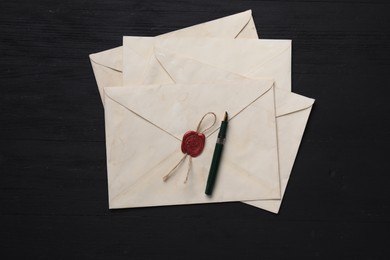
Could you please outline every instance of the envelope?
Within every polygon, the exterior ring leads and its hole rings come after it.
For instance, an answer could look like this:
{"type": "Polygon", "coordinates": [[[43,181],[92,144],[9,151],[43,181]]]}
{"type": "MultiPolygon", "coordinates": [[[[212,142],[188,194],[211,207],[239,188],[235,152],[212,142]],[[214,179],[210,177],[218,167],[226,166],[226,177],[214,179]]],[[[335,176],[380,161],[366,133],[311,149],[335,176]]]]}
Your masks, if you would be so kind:
{"type": "MultiPolygon", "coordinates": [[[[148,73],[143,76],[148,83],[174,82],[179,84],[190,83],[206,83],[247,82],[267,76],[275,79],[275,97],[278,149],[278,156],[281,191],[281,199],[246,201],[246,203],[275,213],[279,211],[283,197],[304,131],[314,100],[290,92],[291,86],[291,40],[240,40],[198,39],[191,38],[185,39],[175,39],[154,41],[155,55],[157,62],[149,65],[148,73]],[[163,77],[160,72],[166,72],[163,77]]],[[[124,37],[124,52],[133,46],[132,42],[135,38],[129,37],[124,37]]],[[[129,64],[126,60],[128,56],[125,56],[124,64],[129,64]]],[[[152,42],[147,37],[144,42],[152,42]]],[[[124,77],[127,72],[125,65],[124,72],[124,77]]]]}
{"type": "MultiPolygon", "coordinates": [[[[258,38],[258,36],[252,16],[251,10],[250,10],[222,18],[172,32],[158,36],[157,38],[184,37],[190,36],[199,37],[204,37],[237,38],[258,38]]],[[[104,106],[104,95],[103,91],[104,87],[113,86],[119,86],[123,85],[122,72],[123,63],[122,59],[123,55],[123,51],[122,47],[118,47],[90,55],[90,59],[93,69],[102,101],[104,106]]],[[[143,73],[144,69],[148,64],[148,60],[152,59],[153,49],[148,49],[141,45],[137,47],[141,52],[143,62],[138,64],[133,73],[143,73]]],[[[127,83],[140,83],[136,81],[130,82],[129,79],[127,83]]]]}
{"type": "MultiPolygon", "coordinates": [[[[216,84],[169,84],[105,87],[105,110],[109,203],[109,208],[119,208],[218,202],[243,200],[280,199],[280,192],[275,114],[275,103],[273,80],[260,80],[247,82],[216,84]],[[192,158],[192,165],[185,161],[177,168],[175,174],[165,183],[162,178],[184,157],[180,148],[183,135],[190,130],[194,130],[202,116],[213,111],[217,116],[216,122],[206,133],[206,143],[203,152],[197,157],[192,158]],[[219,127],[224,111],[229,111],[229,123],[223,155],[219,170],[216,184],[211,197],[205,195],[205,188],[219,127]],[[188,182],[184,182],[188,168],[190,171],[188,182]]],[[[212,122],[210,118],[201,124],[203,129],[209,127],[212,122]]]]}

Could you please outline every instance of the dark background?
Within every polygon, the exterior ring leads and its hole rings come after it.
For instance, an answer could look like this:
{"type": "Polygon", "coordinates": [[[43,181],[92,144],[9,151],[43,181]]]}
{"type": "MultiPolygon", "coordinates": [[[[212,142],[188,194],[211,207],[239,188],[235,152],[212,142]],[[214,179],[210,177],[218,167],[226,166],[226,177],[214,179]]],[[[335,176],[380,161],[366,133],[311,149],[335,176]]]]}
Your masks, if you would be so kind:
{"type": "Polygon", "coordinates": [[[41,1],[13,1],[0,2],[0,239],[0,254],[2,259],[158,259],[169,255],[173,258],[193,259],[388,259],[390,251],[389,147],[390,143],[389,114],[390,44],[390,5],[385,1],[204,1],[93,1],[85,0],[41,1]],[[293,39],[293,91],[316,99],[280,213],[276,215],[238,202],[232,203],[116,210],[108,210],[103,109],[87,54],[119,46],[123,35],[153,36],[252,8],[260,38],[293,39]]]}

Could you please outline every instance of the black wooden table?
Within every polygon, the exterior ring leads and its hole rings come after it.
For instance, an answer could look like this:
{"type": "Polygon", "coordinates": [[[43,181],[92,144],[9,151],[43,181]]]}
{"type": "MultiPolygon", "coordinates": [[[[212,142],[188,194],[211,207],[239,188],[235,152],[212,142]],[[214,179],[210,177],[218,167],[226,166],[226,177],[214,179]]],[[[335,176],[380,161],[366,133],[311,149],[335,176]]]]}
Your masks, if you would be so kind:
{"type": "Polygon", "coordinates": [[[166,256],[181,259],[389,259],[390,203],[389,193],[390,183],[389,158],[390,140],[389,116],[390,72],[390,4],[386,1],[221,1],[110,1],[41,1],[12,1],[0,2],[0,253],[2,259],[160,259],[166,256]],[[261,38],[293,40],[293,91],[316,99],[280,213],[276,215],[237,202],[233,203],[117,210],[108,210],[103,109],[87,54],[121,45],[123,35],[153,36],[242,11],[251,8],[261,38]]]}

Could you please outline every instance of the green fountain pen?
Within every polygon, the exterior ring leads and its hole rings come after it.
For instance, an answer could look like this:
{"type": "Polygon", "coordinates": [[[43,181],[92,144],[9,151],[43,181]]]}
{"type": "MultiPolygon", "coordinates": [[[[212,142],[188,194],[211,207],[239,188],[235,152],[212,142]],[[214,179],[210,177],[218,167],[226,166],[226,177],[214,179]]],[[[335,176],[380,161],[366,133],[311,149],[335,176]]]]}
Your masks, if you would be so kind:
{"type": "Polygon", "coordinates": [[[224,118],[222,122],[221,121],[221,126],[219,131],[217,140],[212,160],[207,182],[205,193],[207,195],[211,195],[216,179],[217,174],[224,145],[225,141],[226,133],[228,125],[228,115],[226,111],[224,117],[224,118]]]}

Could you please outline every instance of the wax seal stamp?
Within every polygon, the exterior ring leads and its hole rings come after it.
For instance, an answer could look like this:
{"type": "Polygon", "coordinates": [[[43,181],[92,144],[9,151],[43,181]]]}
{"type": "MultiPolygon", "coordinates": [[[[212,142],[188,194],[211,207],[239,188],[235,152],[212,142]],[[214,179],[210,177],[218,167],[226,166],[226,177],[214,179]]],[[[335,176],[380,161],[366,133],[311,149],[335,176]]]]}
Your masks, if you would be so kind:
{"type": "Polygon", "coordinates": [[[178,163],[171,169],[169,173],[162,177],[165,183],[176,171],[179,167],[186,159],[189,155],[189,160],[186,177],[184,183],[186,183],[190,172],[192,167],[192,157],[196,157],[200,155],[205,147],[205,143],[206,139],[204,133],[210,129],[215,125],[217,119],[215,113],[211,112],[207,112],[202,118],[198,124],[196,131],[191,130],[186,132],[183,137],[181,144],[181,150],[184,155],[178,163]],[[207,115],[211,115],[213,118],[212,124],[203,130],[201,130],[203,121],[207,115]]]}
{"type": "Polygon", "coordinates": [[[204,148],[205,144],[205,136],[203,133],[199,133],[195,131],[189,131],[184,134],[181,145],[181,149],[184,154],[187,154],[191,156],[191,157],[195,157],[199,156],[202,152],[204,148]]]}

